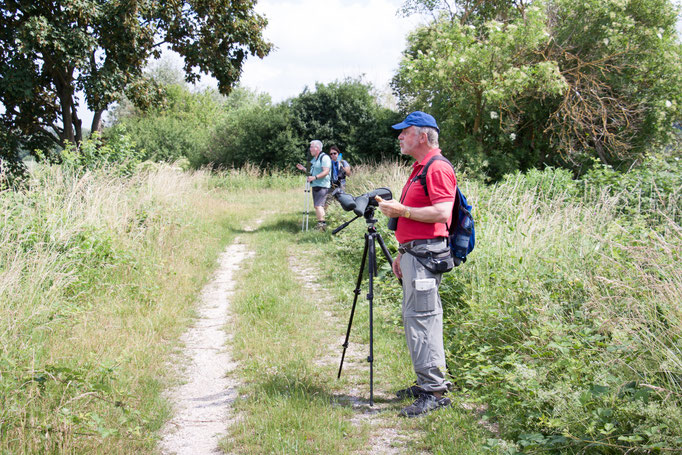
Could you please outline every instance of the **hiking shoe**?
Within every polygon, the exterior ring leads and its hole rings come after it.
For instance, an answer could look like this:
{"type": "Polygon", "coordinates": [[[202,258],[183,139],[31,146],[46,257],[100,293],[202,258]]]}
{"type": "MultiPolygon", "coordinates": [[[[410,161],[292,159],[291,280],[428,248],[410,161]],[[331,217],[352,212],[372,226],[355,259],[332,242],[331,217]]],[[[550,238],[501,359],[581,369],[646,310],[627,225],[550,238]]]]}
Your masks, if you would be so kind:
{"type": "Polygon", "coordinates": [[[419,386],[415,384],[407,388],[396,391],[396,396],[401,399],[410,398],[416,398],[426,391],[419,386]]]}
{"type": "Polygon", "coordinates": [[[437,409],[449,406],[451,404],[451,400],[447,397],[437,398],[430,392],[423,392],[412,404],[404,408],[400,411],[399,416],[413,418],[437,409]]]}
{"type": "Polygon", "coordinates": [[[318,222],[316,228],[318,230],[323,232],[325,231],[327,226],[326,223],[327,222],[318,222]]]}

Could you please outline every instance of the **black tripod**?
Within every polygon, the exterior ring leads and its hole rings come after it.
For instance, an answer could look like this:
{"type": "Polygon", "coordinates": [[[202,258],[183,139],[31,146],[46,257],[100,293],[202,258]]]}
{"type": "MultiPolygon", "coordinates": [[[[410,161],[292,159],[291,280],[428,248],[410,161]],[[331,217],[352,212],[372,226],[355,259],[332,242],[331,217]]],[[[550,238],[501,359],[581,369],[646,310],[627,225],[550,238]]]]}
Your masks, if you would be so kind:
{"type": "MultiPolygon", "coordinates": [[[[367,297],[369,304],[369,355],[367,360],[370,364],[370,398],[369,403],[371,407],[374,404],[373,399],[373,280],[377,273],[376,248],[375,242],[378,241],[382,251],[388,261],[392,266],[392,259],[380,234],[376,230],[375,225],[377,221],[374,217],[374,206],[368,206],[364,214],[367,225],[364,248],[361,264],[358,275],[356,287],[354,291],[354,298],[343,348],[337,379],[340,378],[346,351],[349,344],[349,338],[358,296],[360,292],[363,274],[366,261],[369,262],[368,269],[368,279],[369,287],[367,297]]],[[[360,216],[358,215],[353,219],[345,223],[333,231],[334,235],[360,216]]]]}

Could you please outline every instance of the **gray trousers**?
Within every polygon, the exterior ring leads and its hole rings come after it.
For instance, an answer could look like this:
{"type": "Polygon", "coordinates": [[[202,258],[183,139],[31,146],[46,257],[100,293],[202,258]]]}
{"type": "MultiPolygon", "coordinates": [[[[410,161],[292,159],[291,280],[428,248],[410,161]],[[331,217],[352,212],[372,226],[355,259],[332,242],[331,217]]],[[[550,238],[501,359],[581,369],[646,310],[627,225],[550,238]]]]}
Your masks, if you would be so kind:
{"type": "MultiPolygon", "coordinates": [[[[410,353],[418,385],[427,391],[444,392],[452,385],[445,377],[446,367],[443,340],[443,313],[441,301],[438,291],[442,274],[435,274],[426,269],[413,255],[406,253],[401,256],[400,264],[403,276],[403,291],[402,314],[407,346],[410,353]]],[[[412,251],[421,254],[431,251],[442,251],[445,246],[445,240],[442,244],[422,245],[416,246],[412,251]]]]}

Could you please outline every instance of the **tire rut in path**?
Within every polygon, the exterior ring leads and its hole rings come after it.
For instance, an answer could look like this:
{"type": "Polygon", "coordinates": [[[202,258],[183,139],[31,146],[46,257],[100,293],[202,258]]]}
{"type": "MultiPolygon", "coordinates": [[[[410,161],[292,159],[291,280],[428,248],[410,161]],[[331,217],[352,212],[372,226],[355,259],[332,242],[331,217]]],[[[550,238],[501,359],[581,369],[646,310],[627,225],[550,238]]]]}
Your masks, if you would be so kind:
{"type": "Polygon", "coordinates": [[[230,337],[223,328],[232,320],[230,302],[235,283],[233,274],[240,268],[240,264],[253,254],[238,238],[218,257],[219,266],[212,280],[202,290],[197,322],[181,337],[184,345],[182,355],[175,359],[175,363],[186,365],[182,375],[186,382],[170,390],[169,399],[174,405],[173,417],[163,428],[160,449],[163,454],[198,455],[221,453],[217,443],[226,433],[230,420],[230,408],[237,396],[238,382],[230,377],[236,366],[226,343],[230,337]]]}
{"type": "MultiPolygon", "coordinates": [[[[393,396],[375,387],[374,394],[376,400],[374,406],[370,407],[368,402],[367,361],[368,345],[357,342],[357,332],[348,346],[342,374],[350,378],[350,386],[342,390],[337,389],[336,392],[340,405],[352,407],[354,414],[350,420],[355,426],[367,425],[370,430],[369,445],[360,452],[371,455],[398,455],[406,452],[406,441],[414,436],[396,427],[391,421],[392,414],[397,411],[392,408],[393,396]]],[[[314,360],[314,364],[321,367],[328,365],[338,366],[341,354],[342,344],[345,338],[348,320],[342,320],[331,311],[329,301],[325,299],[321,285],[313,281],[316,274],[315,269],[301,259],[301,253],[289,255],[289,265],[308,291],[315,295],[315,305],[330,324],[339,327],[339,343],[330,343],[330,350],[322,357],[314,360]]],[[[304,251],[302,257],[310,257],[304,251]]]]}

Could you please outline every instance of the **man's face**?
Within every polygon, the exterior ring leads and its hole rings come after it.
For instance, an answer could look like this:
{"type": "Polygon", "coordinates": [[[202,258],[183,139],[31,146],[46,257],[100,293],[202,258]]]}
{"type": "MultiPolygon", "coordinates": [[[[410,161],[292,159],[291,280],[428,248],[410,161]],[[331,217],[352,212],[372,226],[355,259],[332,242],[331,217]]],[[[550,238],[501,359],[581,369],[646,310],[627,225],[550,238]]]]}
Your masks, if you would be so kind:
{"type": "Polygon", "coordinates": [[[401,153],[406,155],[413,156],[413,152],[417,149],[420,143],[420,134],[417,133],[418,129],[414,126],[410,126],[407,128],[403,129],[398,137],[401,151],[401,153]]]}
{"type": "Polygon", "coordinates": [[[316,145],[312,144],[310,146],[310,152],[313,157],[317,156],[318,152],[319,154],[319,149],[316,145]]]}
{"type": "Polygon", "coordinates": [[[331,150],[329,153],[332,160],[333,161],[337,161],[338,157],[338,152],[334,150],[331,150]]]}

